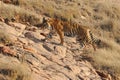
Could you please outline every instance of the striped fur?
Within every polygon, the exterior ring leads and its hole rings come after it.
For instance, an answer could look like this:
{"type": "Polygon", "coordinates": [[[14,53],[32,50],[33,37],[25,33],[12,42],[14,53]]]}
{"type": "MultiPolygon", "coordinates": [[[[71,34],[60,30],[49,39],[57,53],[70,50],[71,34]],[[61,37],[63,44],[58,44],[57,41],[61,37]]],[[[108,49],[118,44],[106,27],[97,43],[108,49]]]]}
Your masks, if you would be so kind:
{"type": "Polygon", "coordinates": [[[56,31],[59,36],[61,40],[60,44],[62,44],[63,46],[64,40],[64,35],[68,35],[71,36],[69,35],[76,36],[76,40],[80,42],[80,44],[84,45],[91,44],[93,47],[95,51],[96,49],[95,45],[96,41],[96,40],[93,36],[91,31],[89,30],[91,29],[86,28],[86,27],[79,24],[67,21],[63,21],[56,19],[52,18],[52,19],[45,20],[43,17],[43,24],[42,22],[43,26],[42,27],[46,28],[46,27],[50,29],[50,33],[53,33],[53,35],[56,31]]]}

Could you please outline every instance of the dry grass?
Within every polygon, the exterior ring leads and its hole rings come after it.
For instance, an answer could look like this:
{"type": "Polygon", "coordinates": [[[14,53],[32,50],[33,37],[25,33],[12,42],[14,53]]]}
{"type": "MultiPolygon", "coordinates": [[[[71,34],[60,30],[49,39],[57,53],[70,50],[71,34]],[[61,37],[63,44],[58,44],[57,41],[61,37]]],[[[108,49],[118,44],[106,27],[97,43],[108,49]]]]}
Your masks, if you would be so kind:
{"type": "Polygon", "coordinates": [[[5,18],[9,18],[10,19],[14,17],[18,20],[15,21],[24,22],[31,22],[29,23],[33,25],[41,22],[40,17],[39,15],[33,12],[28,9],[22,8],[18,6],[16,6],[9,4],[5,4],[0,2],[0,15],[5,18]]]}
{"type": "Polygon", "coordinates": [[[9,45],[11,45],[13,43],[9,36],[2,31],[0,29],[0,44],[9,45]]]}
{"type": "Polygon", "coordinates": [[[106,69],[104,68],[108,69],[106,68],[111,68],[111,72],[112,71],[115,72],[113,71],[120,73],[120,68],[118,67],[120,67],[119,63],[120,63],[119,61],[120,57],[120,53],[119,55],[120,51],[116,51],[109,49],[105,50],[107,49],[101,49],[97,52],[94,52],[97,54],[93,55],[95,61],[97,65],[95,66],[102,67],[101,69],[106,69]],[[103,55],[104,55],[104,56],[103,57],[103,55]]]}
{"type": "MultiPolygon", "coordinates": [[[[93,65],[97,68],[95,69],[102,70],[108,71],[106,72],[117,78],[118,77],[120,76],[119,73],[120,75],[120,60],[119,62],[120,56],[120,44],[119,46],[116,42],[108,40],[110,41],[108,42],[107,40],[106,42],[108,45],[108,47],[106,48],[99,49],[95,52],[93,54],[89,54],[89,57],[90,55],[93,59],[94,61],[93,65]]],[[[115,79],[118,80],[120,79],[115,79]]]]}
{"type": "Polygon", "coordinates": [[[90,53],[84,55],[86,55],[92,57],[92,59],[95,61],[93,62],[90,61],[97,70],[104,70],[106,72],[107,70],[107,73],[111,74],[114,79],[112,80],[119,80],[118,78],[120,75],[119,76],[120,72],[120,64],[119,66],[120,62],[119,60],[120,58],[120,46],[114,39],[114,37],[110,38],[112,37],[109,38],[108,36],[110,35],[108,33],[106,36],[98,37],[102,40],[102,44],[99,45],[100,48],[96,49],[98,50],[96,51],[95,52],[90,50],[88,52],[90,53]]]}
{"type": "Polygon", "coordinates": [[[35,13],[38,13],[43,14],[50,17],[57,17],[66,19],[77,18],[79,17],[78,13],[79,15],[79,8],[77,6],[72,8],[71,6],[76,5],[74,3],[68,2],[68,4],[63,4],[64,1],[49,1],[35,0],[34,1],[28,0],[21,0],[20,2],[20,6],[23,7],[27,8],[28,10],[28,6],[30,10],[35,11],[35,13]],[[66,6],[67,5],[69,6],[66,6]]]}
{"type": "MultiPolygon", "coordinates": [[[[114,3],[110,2],[115,0],[108,0],[110,1],[106,0],[107,1],[102,0],[104,1],[95,1],[97,2],[96,5],[94,1],[93,10],[94,10],[93,15],[94,15],[93,20],[95,20],[97,21],[93,24],[97,24],[96,31],[97,29],[97,34],[105,44],[105,45],[101,46],[103,47],[99,49],[95,52],[92,52],[95,54],[89,54],[89,56],[91,56],[94,60],[95,62],[93,63],[96,68],[99,69],[109,71],[107,72],[111,74],[111,75],[115,76],[117,75],[115,74],[120,74],[120,64],[119,66],[120,62],[119,63],[120,55],[120,47],[119,43],[120,35],[120,26],[119,28],[120,22],[119,24],[120,20],[119,21],[120,17],[120,6],[116,3],[114,3]]],[[[116,77],[120,76],[120,75],[119,75],[116,77]]],[[[120,79],[115,79],[118,80],[120,79]]]]}
{"type": "Polygon", "coordinates": [[[11,57],[5,57],[5,60],[1,58],[0,65],[0,75],[5,75],[3,76],[7,79],[5,80],[30,80],[31,76],[30,78],[31,73],[30,70],[26,65],[26,64],[21,63],[17,62],[17,59],[15,62],[15,59],[11,57]],[[12,63],[9,61],[14,61],[12,63]]]}

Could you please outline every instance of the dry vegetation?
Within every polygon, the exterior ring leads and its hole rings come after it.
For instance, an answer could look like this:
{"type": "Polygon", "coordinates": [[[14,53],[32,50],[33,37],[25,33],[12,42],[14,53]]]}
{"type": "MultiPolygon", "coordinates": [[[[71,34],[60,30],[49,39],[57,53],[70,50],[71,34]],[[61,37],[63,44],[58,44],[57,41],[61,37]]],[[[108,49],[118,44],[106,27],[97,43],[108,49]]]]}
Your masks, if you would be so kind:
{"type": "Polygon", "coordinates": [[[0,44],[9,45],[13,44],[12,43],[12,41],[9,36],[2,31],[0,29],[0,44]]]}
{"type": "Polygon", "coordinates": [[[3,18],[7,18],[11,19],[12,18],[16,18],[16,21],[23,22],[30,22],[30,24],[34,24],[33,25],[40,22],[40,16],[37,14],[33,12],[28,9],[27,10],[24,8],[17,6],[15,6],[11,4],[5,4],[1,2],[0,5],[0,14],[3,18]],[[9,16],[8,14],[9,12],[9,16]]]}
{"type": "Polygon", "coordinates": [[[108,71],[108,73],[112,74],[114,73],[119,75],[120,73],[120,60],[119,62],[120,56],[120,26],[119,28],[120,22],[120,1],[118,0],[19,0],[19,7],[18,5],[16,6],[9,4],[5,5],[7,4],[0,3],[0,15],[4,17],[10,17],[8,18],[14,17],[17,15],[21,16],[20,17],[19,20],[22,21],[27,21],[31,23],[32,24],[36,24],[40,22],[40,14],[52,17],[57,17],[63,19],[69,20],[71,19],[76,21],[79,22],[84,25],[88,25],[93,31],[93,33],[102,40],[103,44],[100,45],[100,49],[98,49],[95,53],[94,55],[91,50],[90,52],[92,53],[87,54],[88,55],[92,57],[94,61],[94,65],[97,69],[106,70],[108,71]],[[9,12],[9,16],[8,14],[9,12]],[[89,26],[90,25],[92,26],[89,26]]]}
{"type": "Polygon", "coordinates": [[[3,57],[7,59],[3,60],[1,58],[0,65],[0,75],[4,75],[5,77],[5,79],[3,80],[30,80],[31,79],[30,76],[31,75],[30,70],[27,66],[26,68],[26,64],[22,63],[12,62],[13,63],[9,62],[13,60],[13,61],[15,60],[10,57],[3,57]]]}

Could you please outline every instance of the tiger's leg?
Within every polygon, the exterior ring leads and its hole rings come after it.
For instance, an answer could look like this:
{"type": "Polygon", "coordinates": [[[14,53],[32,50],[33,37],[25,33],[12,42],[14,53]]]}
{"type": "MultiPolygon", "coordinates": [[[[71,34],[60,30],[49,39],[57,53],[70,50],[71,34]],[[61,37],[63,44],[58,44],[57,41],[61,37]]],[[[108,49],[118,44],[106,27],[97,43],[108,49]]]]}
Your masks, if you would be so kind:
{"type": "Polygon", "coordinates": [[[60,44],[63,45],[64,41],[63,36],[64,38],[64,32],[61,30],[59,30],[58,33],[59,36],[61,41],[60,44]]]}
{"type": "Polygon", "coordinates": [[[86,47],[86,45],[84,39],[81,38],[77,36],[76,41],[78,41],[81,47],[81,49],[85,49],[86,47]]]}
{"type": "Polygon", "coordinates": [[[48,40],[52,38],[52,34],[50,32],[49,34],[39,33],[45,37],[46,38],[41,40],[44,41],[48,40]]]}
{"type": "Polygon", "coordinates": [[[83,47],[84,51],[85,50],[89,49],[89,45],[88,44],[84,39],[83,42],[82,42],[84,46],[83,47]]]}
{"type": "Polygon", "coordinates": [[[82,42],[81,45],[82,46],[81,49],[85,49],[86,48],[86,44],[82,42]]]}
{"type": "Polygon", "coordinates": [[[92,41],[90,41],[92,46],[94,50],[95,51],[96,51],[96,47],[94,41],[94,37],[91,31],[88,30],[88,34],[90,35],[90,40],[92,41]]]}
{"type": "Polygon", "coordinates": [[[92,43],[92,44],[94,51],[96,51],[96,47],[95,44],[92,43]]]}

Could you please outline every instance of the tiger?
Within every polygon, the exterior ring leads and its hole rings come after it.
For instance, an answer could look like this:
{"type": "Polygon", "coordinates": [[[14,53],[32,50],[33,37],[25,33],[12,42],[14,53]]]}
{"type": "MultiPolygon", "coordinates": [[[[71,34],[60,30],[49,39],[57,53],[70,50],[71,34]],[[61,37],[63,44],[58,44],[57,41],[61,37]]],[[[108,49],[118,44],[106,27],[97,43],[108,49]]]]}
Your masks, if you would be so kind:
{"type": "Polygon", "coordinates": [[[101,41],[99,39],[95,39],[90,29],[85,26],[79,24],[74,22],[67,21],[63,21],[55,18],[51,18],[45,19],[45,16],[43,19],[42,26],[40,27],[45,28],[46,28],[50,30],[50,33],[49,34],[51,35],[55,33],[55,32],[59,35],[60,39],[60,44],[63,45],[64,41],[64,36],[67,35],[75,35],[76,36],[76,40],[80,42],[79,43],[83,46],[84,44],[86,47],[87,44],[91,44],[94,50],[96,51],[96,48],[95,43],[99,42],[98,43],[101,41]]]}

